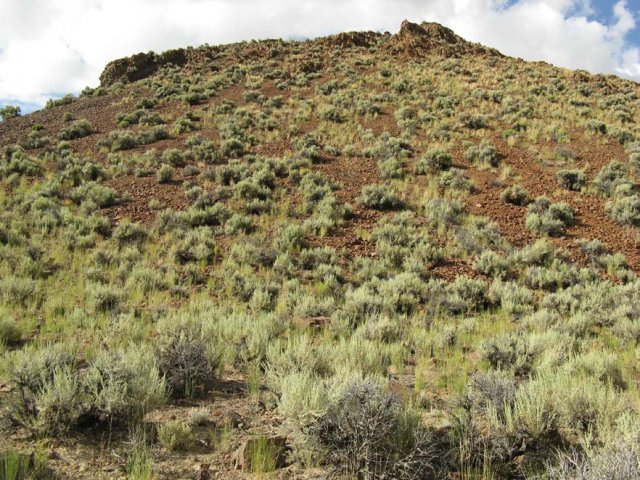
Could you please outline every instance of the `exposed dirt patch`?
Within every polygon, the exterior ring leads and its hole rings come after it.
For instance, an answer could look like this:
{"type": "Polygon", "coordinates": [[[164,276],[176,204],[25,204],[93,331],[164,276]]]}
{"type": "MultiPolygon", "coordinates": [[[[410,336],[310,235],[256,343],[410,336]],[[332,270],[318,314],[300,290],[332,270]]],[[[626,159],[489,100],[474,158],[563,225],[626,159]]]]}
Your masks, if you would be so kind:
{"type": "Polygon", "coordinates": [[[175,180],[170,183],[160,184],[155,177],[126,176],[104,182],[106,186],[114,188],[121,194],[127,194],[131,197],[130,201],[103,210],[113,224],[118,224],[122,219],[126,218],[144,225],[151,225],[154,221],[158,211],[169,208],[178,211],[185,210],[189,205],[182,188],[179,180],[175,180]],[[151,200],[157,200],[159,208],[155,209],[150,206],[151,200]]]}
{"type": "MultiPolygon", "coordinates": [[[[636,270],[640,267],[640,252],[636,233],[632,228],[624,227],[614,222],[606,212],[606,199],[590,194],[563,190],[558,185],[555,174],[560,168],[543,165],[525,149],[510,146],[501,138],[496,136],[491,139],[497,150],[503,157],[502,163],[511,167],[519,181],[500,182],[498,172],[480,171],[470,166],[466,172],[474,182],[477,190],[468,198],[469,211],[474,215],[487,216],[499,224],[502,232],[515,246],[522,246],[538,238],[527,230],[524,224],[527,208],[507,204],[500,199],[500,195],[506,186],[513,183],[518,183],[528,191],[532,200],[541,195],[545,195],[554,201],[567,202],[577,213],[576,225],[569,228],[563,236],[552,238],[553,243],[569,250],[576,261],[581,260],[574,242],[580,238],[599,239],[613,251],[618,251],[624,253],[631,267],[636,270]]],[[[621,157],[622,152],[614,145],[596,145],[586,148],[579,135],[571,145],[579,154],[578,159],[588,159],[592,171],[596,171],[611,160],[621,157]]],[[[456,162],[465,163],[464,152],[461,148],[453,151],[456,162]]]]}

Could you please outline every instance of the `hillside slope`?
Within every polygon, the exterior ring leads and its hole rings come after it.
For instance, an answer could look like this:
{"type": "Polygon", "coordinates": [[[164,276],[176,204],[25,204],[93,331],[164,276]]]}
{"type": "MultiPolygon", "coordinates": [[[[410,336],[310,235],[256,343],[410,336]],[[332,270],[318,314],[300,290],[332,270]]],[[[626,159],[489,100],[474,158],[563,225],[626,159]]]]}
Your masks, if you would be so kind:
{"type": "Polygon", "coordinates": [[[620,467],[640,472],[637,357],[640,338],[640,195],[637,188],[640,171],[640,85],[621,79],[519,60],[465,40],[440,24],[403,22],[398,33],[352,32],[301,42],[272,40],[144,53],[109,63],[100,77],[101,87],[50,102],[45,109],[0,123],[1,177],[0,249],[1,453],[44,478],[249,478],[266,473],[274,478],[326,478],[334,474],[367,478],[604,478],[620,467]],[[577,465],[594,476],[560,476],[577,465]]]}

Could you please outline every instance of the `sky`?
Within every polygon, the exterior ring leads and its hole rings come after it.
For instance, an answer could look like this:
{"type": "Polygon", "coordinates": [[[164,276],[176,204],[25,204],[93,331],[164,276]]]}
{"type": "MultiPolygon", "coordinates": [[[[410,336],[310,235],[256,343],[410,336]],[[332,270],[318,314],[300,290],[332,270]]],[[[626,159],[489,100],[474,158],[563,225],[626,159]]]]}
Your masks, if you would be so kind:
{"type": "Polygon", "coordinates": [[[0,0],[0,105],[11,104],[20,105],[24,113],[42,107],[47,99],[69,93],[76,94],[86,86],[97,86],[100,73],[108,61],[142,51],[161,51],[172,48],[234,42],[243,40],[273,38],[293,39],[310,38],[351,30],[397,31],[403,18],[414,22],[435,21],[451,28],[462,37],[497,49],[505,54],[531,60],[543,60],[563,67],[584,69],[596,73],[612,73],[640,82],[640,0],[265,0],[0,0]]]}

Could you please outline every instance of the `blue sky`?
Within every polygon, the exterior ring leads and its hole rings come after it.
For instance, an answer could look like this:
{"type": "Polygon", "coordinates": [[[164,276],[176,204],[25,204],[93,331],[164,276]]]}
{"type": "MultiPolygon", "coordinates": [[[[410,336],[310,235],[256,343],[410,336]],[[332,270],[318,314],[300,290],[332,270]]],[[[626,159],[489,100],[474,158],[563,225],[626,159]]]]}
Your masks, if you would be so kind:
{"type": "Polygon", "coordinates": [[[397,31],[402,19],[436,21],[449,27],[465,38],[496,48],[504,53],[530,60],[542,60],[569,68],[581,68],[597,73],[614,73],[640,82],[640,0],[268,0],[0,0],[0,104],[19,104],[25,112],[41,107],[48,98],[78,92],[86,86],[97,86],[99,75],[107,61],[142,51],[166,49],[206,43],[213,44],[264,38],[307,38],[350,30],[380,30],[397,31]]]}

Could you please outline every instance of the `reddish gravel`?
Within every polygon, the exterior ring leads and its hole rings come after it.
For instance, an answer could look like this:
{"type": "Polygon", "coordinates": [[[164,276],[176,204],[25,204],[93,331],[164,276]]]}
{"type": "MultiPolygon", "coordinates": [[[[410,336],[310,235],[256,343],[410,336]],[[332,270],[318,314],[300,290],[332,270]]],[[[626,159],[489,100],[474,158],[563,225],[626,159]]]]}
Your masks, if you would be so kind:
{"type": "Polygon", "coordinates": [[[157,212],[148,205],[152,199],[159,202],[161,210],[169,208],[180,211],[188,208],[188,202],[185,197],[180,181],[175,181],[165,184],[159,184],[155,177],[146,177],[126,176],[104,182],[106,185],[115,189],[122,194],[128,193],[132,200],[103,210],[114,225],[126,218],[144,225],[150,225],[154,222],[157,212]]]}

